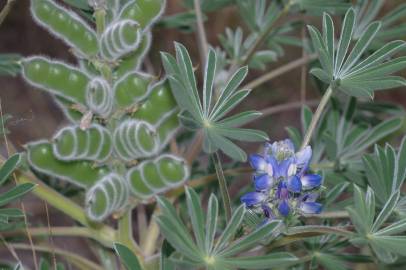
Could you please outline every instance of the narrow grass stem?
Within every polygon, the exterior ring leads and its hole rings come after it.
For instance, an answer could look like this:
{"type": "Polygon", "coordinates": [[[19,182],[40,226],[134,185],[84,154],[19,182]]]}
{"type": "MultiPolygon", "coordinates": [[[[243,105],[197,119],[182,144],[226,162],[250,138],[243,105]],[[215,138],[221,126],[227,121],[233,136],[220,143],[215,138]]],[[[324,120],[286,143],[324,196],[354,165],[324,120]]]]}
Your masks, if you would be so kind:
{"type": "Polygon", "coordinates": [[[101,36],[105,29],[105,22],[106,12],[104,8],[100,7],[99,7],[95,10],[94,14],[96,26],[96,30],[99,37],[101,36]]]}
{"type": "Polygon", "coordinates": [[[219,183],[220,191],[222,198],[224,208],[226,217],[226,220],[229,221],[231,217],[231,213],[232,211],[231,206],[231,202],[229,193],[227,187],[226,178],[225,180],[224,172],[222,168],[221,161],[218,152],[216,152],[211,155],[214,163],[218,181],[219,183]]]}
{"type": "Polygon", "coordinates": [[[7,0],[6,4],[5,5],[1,11],[0,12],[0,25],[2,24],[9,13],[11,11],[12,7],[16,1],[17,0],[7,0]]]}
{"type": "MultiPolygon", "coordinates": [[[[53,249],[47,246],[43,246],[37,245],[33,247],[35,248],[34,249],[39,252],[50,253],[54,252],[55,254],[60,256],[66,260],[74,265],[77,269],[86,270],[103,270],[103,268],[99,265],[81,256],[71,252],[57,248],[53,249]]],[[[31,249],[30,245],[24,244],[9,244],[11,247],[17,250],[29,250],[31,249]]]]}
{"type": "Polygon", "coordinates": [[[132,207],[127,210],[126,210],[125,214],[118,220],[118,222],[117,241],[122,244],[127,246],[137,257],[140,263],[143,264],[144,262],[144,257],[141,250],[135,241],[133,237],[132,228],[132,207]]]}
{"type": "Polygon", "coordinates": [[[242,89],[254,89],[263,84],[271,80],[292,70],[296,68],[300,67],[317,58],[317,54],[313,54],[309,55],[306,55],[300,58],[290,62],[271,71],[255,79],[242,87],[242,89]]]}
{"type": "Polygon", "coordinates": [[[196,16],[197,30],[198,39],[201,62],[201,65],[204,65],[208,51],[208,45],[206,33],[205,31],[203,19],[203,15],[200,4],[200,0],[194,0],[194,7],[196,16]]]}
{"type": "Polygon", "coordinates": [[[330,85],[324,94],[315,112],[311,121],[310,125],[307,130],[302,143],[301,148],[302,149],[308,145],[310,141],[314,131],[315,130],[318,123],[324,110],[327,105],[329,100],[332,96],[333,90],[331,86],[330,85]]]}

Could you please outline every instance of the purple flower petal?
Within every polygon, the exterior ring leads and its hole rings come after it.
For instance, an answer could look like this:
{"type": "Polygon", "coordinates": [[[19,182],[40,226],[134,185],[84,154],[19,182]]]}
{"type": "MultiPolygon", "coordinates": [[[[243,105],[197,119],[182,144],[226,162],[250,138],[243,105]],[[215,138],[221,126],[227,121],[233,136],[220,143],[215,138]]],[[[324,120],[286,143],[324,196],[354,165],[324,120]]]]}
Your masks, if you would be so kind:
{"type": "Polygon", "coordinates": [[[272,210],[268,205],[264,204],[263,203],[262,207],[264,214],[267,218],[273,219],[274,217],[272,210]]]}
{"type": "Polygon", "coordinates": [[[300,178],[301,184],[302,182],[303,189],[312,189],[320,186],[322,182],[322,178],[321,175],[315,174],[308,174],[303,176],[300,178]]]}
{"type": "Polygon", "coordinates": [[[289,191],[296,193],[300,193],[302,189],[302,183],[298,176],[294,176],[288,179],[287,187],[289,191]]]}
{"type": "Polygon", "coordinates": [[[266,199],[266,195],[260,192],[251,192],[246,194],[241,197],[241,201],[248,207],[250,207],[256,205],[260,203],[266,199]]]}
{"type": "Polygon", "coordinates": [[[282,200],[279,205],[278,208],[279,213],[283,216],[288,216],[290,211],[290,207],[287,201],[286,200],[282,200]]]}
{"type": "Polygon", "coordinates": [[[260,171],[265,172],[267,167],[267,163],[263,157],[257,154],[253,154],[251,155],[250,155],[249,159],[252,169],[253,167],[256,171],[260,171]]]}
{"type": "Polygon", "coordinates": [[[307,214],[319,214],[322,210],[322,204],[314,202],[302,202],[300,205],[299,209],[304,213],[307,214]]]}
{"type": "Polygon", "coordinates": [[[256,190],[260,191],[263,190],[268,190],[273,186],[274,182],[273,178],[271,177],[267,174],[262,174],[260,175],[255,175],[254,178],[254,182],[256,190]]]}
{"type": "Polygon", "coordinates": [[[295,174],[296,170],[297,169],[293,168],[295,171],[294,173],[290,172],[292,170],[292,166],[295,167],[294,160],[293,158],[287,158],[289,159],[282,160],[274,169],[274,177],[277,179],[281,177],[283,178],[287,178],[289,173],[295,174]]]}
{"type": "Polygon", "coordinates": [[[281,181],[278,186],[278,188],[276,192],[276,197],[280,199],[288,199],[289,197],[289,192],[287,188],[287,186],[285,182],[286,181],[281,181]]]}

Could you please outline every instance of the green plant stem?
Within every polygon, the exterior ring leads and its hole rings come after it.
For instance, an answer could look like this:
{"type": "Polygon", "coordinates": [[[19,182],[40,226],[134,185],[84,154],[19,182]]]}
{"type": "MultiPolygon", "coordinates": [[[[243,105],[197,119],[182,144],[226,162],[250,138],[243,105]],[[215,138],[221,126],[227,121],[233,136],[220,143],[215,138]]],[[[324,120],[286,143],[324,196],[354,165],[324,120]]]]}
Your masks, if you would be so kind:
{"type": "Polygon", "coordinates": [[[133,207],[130,207],[118,221],[117,241],[122,244],[127,246],[137,257],[141,265],[144,263],[144,257],[142,251],[134,240],[132,230],[132,211],[133,207]]]}
{"type": "MultiPolygon", "coordinates": [[[[113,247],[113,243],[112,239],[105,239],[101,238],[99,233],[95,233],[92,229],[85,227],[80,227],[74,226],[64,227],[33,227],[29,228],[30,234],[34,237],[49,237],[49,230],[51,229],[53,237],[83,237],[92,239],[99,242],[101,244],[106,247],[111,248],[113,247]]],[[[6,236],[12,236],[25,235],[25,230],[19,230],[4,232],[3,234],[6,236]]]]}
{"type": "Polygon", "coordinates": [[[88,219],[85,213],[81,207],[69,199],[63,196],[42,182],[32,177],[25,176],[21,174],[17,176],[17,182],[21,184],[24,183],[33,183],[37,185],[35,189],[32,192],[38,197],[42,199],[55,208],[87,227],[92,231],[92,238],[96,240],[105,245],[112,246],[116,233],[114,229],[106,225],[92,222],[88,219]]]}
{"type": "Polygon", "coordinates": [[[226,220],[229,221],[231,217],[231,213],[232,211],[231,206],[231,202],[229,194],[227,187],[226,178],[225,180],[224,172],[222,168],[221,161],[218,152],[216,152],[211,155],[214,163],[218,181],[219,183],[220,191],[222,198],[224,208],[226,217],[226,220]]]}
{"type": "Polygon", "coordinates": [[[323,212],[319,214],[311,215],[307,215],[305,216],[311,218],[324,219],[332,219],[345,218],[349,218],[349,215],[347,211],[343,210],[341,211],[337,211],[323,212]]]}
{"type": "Polygon", "coordinates": [[[310,141],[314,131],[323,112],[328,103],[328,102],[332,95],[333,91],[332,87],[330,85],[324,94],[312,118],[310,125],[307,130],[302,143],[301,148],[302,149],[308,145],[310,141]]]}
{"type": "Polygon", "coordinates": [[[204,64],[206,60],[206,57],[208,53],[208,43],[203,21],[203,16],[200,4],[200,0],[194,0],[194,6],[196,17],[197,31],[199,48],[201,61],[201,65],[205,65],[204,64]]]}
{"type": "Polygon", "coordinates": [[[1,11],[0,12],[0,25],[2,24],[9,13],[11,11],[12,7],[16,1],[17,0],[7,0],[6,4],[5,5],[1,11]]]}
{"type": "MultiPolygon", "coordinates": [[[[62,249],[45,246],[41,246],[37,245],[33,247],[37,252],[54,253],[60,256],[65,259],[71,263],[79,269],[84,270],[103,270],[103,268],[99,265],[83,257],[71,252],[62,249]]],[[[32,246],[25,244],[9,244],[9,246],[17,250],[31,250],[32,246]]]]}
{"type": "Polygon", "coordinates": [[[310,54],[312,55],[307,55],[295,60],[290,62],[271,71],[255,79],[242,87],[242,89],[254,89],[263,84],[273,79],[294,69],[303,66],[309,62],[317,58],[317,54],[310,54]]]}
{"type": "Polygon", "coordinates": [[[95,10],[94,14],[96,25],[96,30],[99,37],[100,37],[103,32],[104,32],[105,28],[105,22],[106,12],[104,8],[100,7],[99,7],[95,10]]]}

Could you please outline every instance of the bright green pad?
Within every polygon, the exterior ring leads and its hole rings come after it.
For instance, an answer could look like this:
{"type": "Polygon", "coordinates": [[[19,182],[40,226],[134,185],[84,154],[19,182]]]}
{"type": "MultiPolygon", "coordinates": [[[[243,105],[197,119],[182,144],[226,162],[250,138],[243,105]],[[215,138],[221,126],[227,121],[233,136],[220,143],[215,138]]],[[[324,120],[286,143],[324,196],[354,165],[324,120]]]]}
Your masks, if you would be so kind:
{"type": "Polygon", "coordinates": [[[120,108],[124,108],[135,105],[142,101],[145,98],[148,91],[149,85],[153,79],[150,75],[144,74],[137,72],[133,72],[126,75],[116,83],[114,87],[115,99],[116,103],[120,108]]]}
{"type": "Polygon", "coordinates": [[[165,0],[137,0],[131,2],[125,6],[120,16],[123,19],[131,19],[137,21],[141,26],[143,28],[147,27],[150,24],[158,17],[163,9],[165,4],[165,0]]]}
{"type": "Polygon", "coordinates": [[[177,105],[174,99],[168,84],[165,82],[160,82],[155,85],[151,91],[151,93],[148,98],[132,116],[135,119],[143,120],[153,125],[158,124],[166,114],[175,109],[177,105]]]}
{"type": "Polygon", "coordinates": [[[108,173],[108,168],[103,166],[97,168],[94,163],[85,161],[75,161],[67,162],[58,160],[53,153],[51,144],[45,141],[40,141],[27,145],[28,151],[28,160],[30,165],[35,169],[41,172],[69,182],[78,186],[85,188],[89,187],[94,184],[104,175],[108,173]]]}
{"type": "Polygon", "coordinates": [[[86,87],[89,81],[89,78],[79,70],[62,62],[52,61],[42,57],[31,57],[23,60],[22,65],[23,76],[28,82],[35,86],[43,89],[51,93],[70,101],[84,105],[86,104],[85,98],[86,92],[86,87]]]}
{"type": "Polygon", "coordinates": [[[95,56],[98,52],[98,46],[96,34],[81,18],[74,13],[58,5],[52,1],[46,0],[32,0],[31,10],[34,17],[39,23],[58,37],[64,40],[66,43],[74,48],[82,54],[88,56],[95,56]]]}

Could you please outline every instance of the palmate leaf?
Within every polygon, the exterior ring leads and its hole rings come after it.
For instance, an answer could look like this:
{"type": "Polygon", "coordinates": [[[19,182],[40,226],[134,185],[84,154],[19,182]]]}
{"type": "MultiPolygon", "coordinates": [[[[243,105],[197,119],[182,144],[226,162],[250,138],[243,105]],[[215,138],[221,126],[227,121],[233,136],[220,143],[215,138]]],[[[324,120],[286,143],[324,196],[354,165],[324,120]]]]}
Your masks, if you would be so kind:
{"type": "Polygon", "coordinates": [[[337,89],[342,91],[349,95],[357,97],[373,97],[374,90],[380,90],[393,88],[406,85],[406,80],[401,77],[390,75],[406,68],[406,58],[402,57],[398,58],[390,59],[397,52],[406,46],[404,41],[394,41],[386,44],[365,59],[364,54],[376,37],[382,26],[382,22],[373,22],[368,24],[362,32],[350,52],[349,48],[354,36],[356,21],[355,9],[350,8],[345,15],[337,48],[335,46],[334,24],[331,16],[325,13],[323,16],[323,34],[313,26],[308,26],[309,31],[314,48],[319,55],[319,59],[322,69],[317,68],[310,71],[311,73],[318,78],[331,86],[333,90],[337,89]]]}
{"type": "MultiPolygon", "coordinates": [[[[377,35],[375,40],[373,41],[372,46],[374,48],[378,48],[385,44],[387,41],[395,39],[402,39],[406,33],[406,24],[402,23],[402,19],[406,14],[406,4],[401,4],[385,15],[380,19],[382,22],[382,29],[377,35]]],[[[378,0],[358,0],[355,7],[357,15],[357,24],[354,33],[354,39],[358,39],[366,29],[367,25],[377,18],[383,6],[384,1],[378,0]]]]}
{"type": "Polygon", "coordinates": [[[179,120],[185,127],[195,131],[199,130],[203,130],[204,139],[203,148],[204,152],[211,153],[220,150],[235,160],[246,161],[246,153],[231,140],[250,141],[263,141],[268,139],[267,135],[261,131],[238,128],[237,127],[259,116],[259,112],[252,111],[241,113],[225,118],[228,113],[244,100],[251,90],[244,89],[240,90],[238,89],[245,78],[248,71],[247,67],[243,67],[237,70],[223,87],[218,91],[219,95],[216,100],[214,96],[214,80],[216,76],[217,64],[217,59],[215,51],[211,48],[208,54],[205,69],[202,96],[202,102],[200,99],[197,87],[192,63],[189,55],[185,47],[179,43],[175,43],[176,53],[176,59],[167,53],[162,53],[163,64],[169,79],[173,93],[180,107],[183,111],[179,114],[179,120]]]}
{"type": "Polygon", "coordinates": [[[234,239],[238,230],[240,229],[247,209],[242,205],[235,210],[229,222],[221,233],[217,223],[219,211],[218,200],[214,194],[211,195],[208,204],[206,216],[203,214],[202,207],[198,194],[190,188],[186,188],[186,203],[194,238],[192,238],[187,225],[183,223],[176,213],[175,209],[165,198],[158,198],[157,200],[162,212],[156,219],[166,240],[177,252],[170,252],[168,259],[175,263],[192,269],[204,267],[217,270],[232,269],[268,269],[271,267],[285,267],[296,264],[300,262],[297,257],[289,253],[283,252],[278,252],[269,254],[262,256],[256,256],[246,257],[238,255],[246,252],[258,246],[261,241],[266,240],[270,241],[276,238],[279,234],[282,222],[278,221],[272,221],[259,227],[242,237],[234,239]],[[215,239],[217,232],[220,235],[215,239]]]}
{"type": "Polygon", "coordinates": [[[393,191],[376,217],[375,216],[375,203],[374,201],[375,193],[369,186],[366,194],[359,188],[355,185],[354,192],[354,196],[355,206],[347,209],[349,211],[351,220],[355,226],[360,237],[349,240],[356,244],[368,243],[379,259],[385,263],[393,263],[396,259],[398,254],[405,257],[406,253],[402,247],[406,244],[406,237],[397,235],[406,232],[406,219],[402,219],[387,226],[384,225],[393,215],[400,196],[399,190],[393,191]]]}
{"type": "Polygon", "coordinates": [[[373,188],[379,201],[383,203],[387,202],[392,193],[400,189],[406,177],[406,137],[404,137],[397,154],[393,147],[388,144],[384,147],[376,146],[373,154],[364,155],[363,161],[369,185],[373,188]]]}

